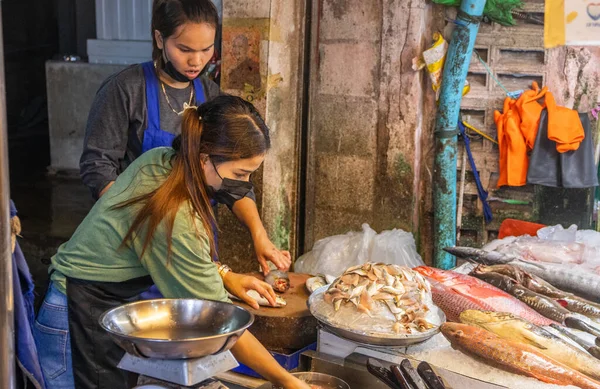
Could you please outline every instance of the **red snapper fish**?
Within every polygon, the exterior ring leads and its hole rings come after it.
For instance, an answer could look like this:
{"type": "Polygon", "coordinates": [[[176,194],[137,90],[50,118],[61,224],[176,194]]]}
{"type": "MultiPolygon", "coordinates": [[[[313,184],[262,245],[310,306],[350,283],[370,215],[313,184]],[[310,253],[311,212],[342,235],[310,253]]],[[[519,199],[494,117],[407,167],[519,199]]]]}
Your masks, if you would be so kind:
{"type": "Polygon", "coordinates": [[[440,307],[451,321],[458,321],[458,314],[467,309],[477,309],[490,311],[511,313],[540,326],[550,325],[556,322],[543,316],[522,302],[505,292],[477,278],[455,272],[425,266],[421,266],[413,269],[432,281],[432,295],[434,303],[440,307]],[[433,287],[436,282],[441,284],[433,287]]]}

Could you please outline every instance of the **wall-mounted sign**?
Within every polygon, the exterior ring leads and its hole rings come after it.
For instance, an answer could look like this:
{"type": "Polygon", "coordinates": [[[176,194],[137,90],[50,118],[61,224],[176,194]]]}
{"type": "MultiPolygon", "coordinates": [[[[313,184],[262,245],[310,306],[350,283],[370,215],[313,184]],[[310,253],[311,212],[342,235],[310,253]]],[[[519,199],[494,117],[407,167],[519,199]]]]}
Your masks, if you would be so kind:
{"type": "Polygon", "coordinates": [[[545,47],[548,48],[565,45],[581,46],[586,45],[600,46],[600,0],[545,0],[545,47]]]}

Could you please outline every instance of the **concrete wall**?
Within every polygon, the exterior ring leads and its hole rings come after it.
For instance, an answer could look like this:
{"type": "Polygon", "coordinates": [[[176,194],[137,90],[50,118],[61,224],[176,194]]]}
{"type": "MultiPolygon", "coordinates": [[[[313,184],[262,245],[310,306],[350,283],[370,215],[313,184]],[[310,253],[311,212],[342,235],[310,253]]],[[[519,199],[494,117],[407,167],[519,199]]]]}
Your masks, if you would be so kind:
{"type": "Polygon", "coordinates": [[[94,97],[101,83],[110,75],[124,68],[120,65],[102,65],[83,63],[73,63],[58,61],[48,61],[46,65],[46,75],[49,123],[51,155],[51,168],[55,170],[78,170],[83,144],[83,140],[89,111],[94,97]]]}
{"type": "Polygon", "coordinates": [[[430,205],[424,196],[424,188],[431,179],[425,164],[431,144],[430,132],[435,106],[428,79],[424,74],[412,71],[412,58],[418,55],[428,44],[441,19],[434,17],[435,8],[424,0],[403,1],[383,0],[367,2],[355,0],[349,1],[323,0],[315,3],[313,33],[315,37],[310,100],[310,124],[308,158],[305,249],[310,249],[316,240],[331,235],[359,229],[362,222],[369,222],[377,231],[398,227],[418,234],[421,227],[421,214],[430,212],[430,205]]]}

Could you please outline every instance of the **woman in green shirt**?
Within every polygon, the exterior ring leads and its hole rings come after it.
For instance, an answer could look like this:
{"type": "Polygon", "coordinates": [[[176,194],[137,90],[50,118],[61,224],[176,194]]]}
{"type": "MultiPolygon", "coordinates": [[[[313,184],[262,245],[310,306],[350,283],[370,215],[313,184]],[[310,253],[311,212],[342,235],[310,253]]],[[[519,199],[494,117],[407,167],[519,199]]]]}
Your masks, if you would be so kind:
{"type": "MultiPolygon", "coordinates": [[[[154,283],[166,298],[195,298],[228,301],[227,291],[257,306],[246,294],[247,289],[255,289],[269,300],[274,301],[274,293],[269,285],[253,277],[223,271],[211,259],[215,246],[211,229],[215,219],[209,199],[218,196],[243,196],[250,190],[249,177],[262,163],[270,144],[268,128],[254,107],[239,97],[223,95],[197,108],[186,109],[182,124],[182,132],[170,148],[156,148],[145,153],[133,162],[98,201],[69,241],[62,245],[52,260],[52,280],[54,293],[66,293],[68,304],[68,328],[70,337],[75,387],[79,389],[96,388],[128,388],[128,373],[118,369],[117,365],[124,353],[99,326],[98,318],[106,310],[135,300],[139,294],[154,283]]],[[[284,370],[247,330],[232,349],[235,357],[261,374],[270,381],[286,388],[309,388],[284,370]]]]}

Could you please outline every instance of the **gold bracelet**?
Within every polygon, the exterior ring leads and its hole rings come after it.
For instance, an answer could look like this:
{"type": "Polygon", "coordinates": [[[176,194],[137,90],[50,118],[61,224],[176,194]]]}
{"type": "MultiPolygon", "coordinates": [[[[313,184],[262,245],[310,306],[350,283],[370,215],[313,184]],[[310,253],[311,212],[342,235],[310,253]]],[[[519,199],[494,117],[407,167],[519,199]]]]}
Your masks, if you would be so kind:
{"type": "Polygon", "coordinates": [[[229,266],[225,264],[221,264],[218,268],[218,272],[222,279],[224,279],[225,275],[232,270],[229,266]]]}

